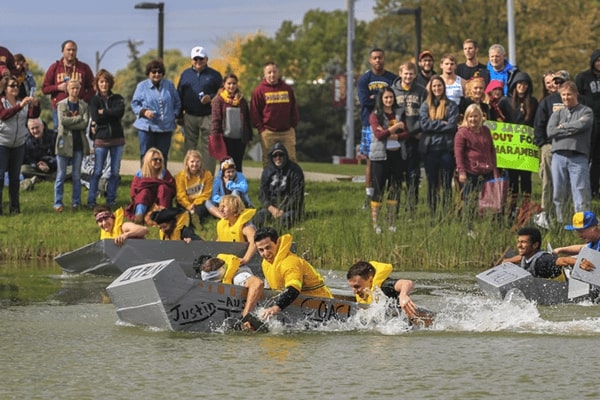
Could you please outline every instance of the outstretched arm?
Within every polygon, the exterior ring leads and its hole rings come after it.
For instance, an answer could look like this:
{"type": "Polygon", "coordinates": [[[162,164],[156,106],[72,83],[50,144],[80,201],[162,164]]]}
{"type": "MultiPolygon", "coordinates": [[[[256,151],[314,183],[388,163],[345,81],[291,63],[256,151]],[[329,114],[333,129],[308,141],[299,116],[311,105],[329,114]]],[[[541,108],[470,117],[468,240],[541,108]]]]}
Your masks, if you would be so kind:
{"type": "Polygon", "coordinates": [[[417,308],[412,300],[409,295],[414,289],[414,281],[410,280],[401,279],[395,282],[394,288],[398,294],[399,304],[404,313],[406,314],[409,319],[413,318],[417,308]]]}

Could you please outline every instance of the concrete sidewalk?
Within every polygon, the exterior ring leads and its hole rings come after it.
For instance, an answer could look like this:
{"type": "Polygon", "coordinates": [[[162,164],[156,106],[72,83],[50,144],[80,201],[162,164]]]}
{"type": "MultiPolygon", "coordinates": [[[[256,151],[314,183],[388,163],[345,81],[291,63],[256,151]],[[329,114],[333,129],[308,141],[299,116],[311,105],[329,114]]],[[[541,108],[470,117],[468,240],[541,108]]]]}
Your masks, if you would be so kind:
{"type": "MultiPolygon", "coordinates": [[[[352,176],[323,173],[304,172],[306,181],[323,182],[333,182],[341,180],[351,180],[352,176]]],[[[121,162],[121,168],[120,173],[123,175],[133,176],[139,169],[140,165],[138,160],[127,160],[123,159],[121,162]]],[[[248,179],[256,179],[260,180],[262,168],[254,167],[243,167],[243,174],[248,179]]],[[[182,162],[173,161],[169,161],[168,168],[172,175],[174,176],[184,168],[182,162]]]]}

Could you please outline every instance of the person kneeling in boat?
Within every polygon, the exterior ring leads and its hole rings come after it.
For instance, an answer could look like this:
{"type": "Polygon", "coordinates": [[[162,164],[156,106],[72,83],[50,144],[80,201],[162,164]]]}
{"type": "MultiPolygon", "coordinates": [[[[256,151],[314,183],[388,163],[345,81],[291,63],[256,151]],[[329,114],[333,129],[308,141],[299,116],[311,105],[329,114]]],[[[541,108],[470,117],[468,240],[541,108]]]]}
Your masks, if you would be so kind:
{"type": "MultiPolygon", "coordinates": [[[[563,266],[574,266],[577,260],[577,256],[582,248],[587,247],[600,252],[600,228],[598,220],[595,214],[590,211],[582,211],[574,214],[572,218],[572,225],[568,225],[564,227],[566,230],[575,231],[580,239],[586,243],[560,247],[553,250],[555,254],[566,254],[568,256],[558,257],[557,264],[563,266]]],[[[585,259],[579,264],[581,268],[587,271],[591,271],[596,268],[589,260],[585,259]]]]}
{"type": "Polygon", "coordinates": [[[114,239],[115,244],[118,246],[122,246],[128,238],[135,238],[144,239],[149,232],[149,230],[144,226],[127,221],[124,222],[124,209],[119,208],[113,213],[108,206],[96,206],[93,211],[96,222],[100,228],[100,239],[114,239]]]}
{"type": "Polygon", "coordinates": [[[559,277],[564,278],[563,272],[561,266],[557,265],[557,257],[550,252],[541,250],[541,246],[542,238],[541,233],[537,228],[531,227],[525,227],[518,230],[517,248],[518,254],[512,257],[504,259],[504,262],[509,262],[520,266],[534,277],[547,278],[555,278],[559,277]]]}
{"type": "Polygon", "coordinates": [[[254,244],[254,237],[256,229],[251,220],[257,211],[254,209],[246,209],[241,198],[235,195],[224,195],[220,202],[219,208],[223,218],[217,224],[217,241],[222,242],[248,242],[248,247],[244,255],[240,260],[241,265],[247,264],[256,252],[256,248],[254,244]]]}
{"type": "MultiPolygon", "coordinates": [[[[252,271],[248,266],[240,264],[240,260],[237,256],[229,254],[219,254],[217,257],[201,256],[198,260],[200,264],[199,268],[201,279],[207,281],[214,281],[246,287],[248,291],[245,304],[241,314],[243,318],[253,311],[257,304],[264,296],[264,282],[252,273],[252,271]]],[[[244,326],[251,329],[251,324],[244,320],[244,326]]]]}
{"type": "Polygon", "coordinates": [[[398,298],[399,304],[401,308],[411,322],[417,313],[417,307],[408,294],[414,290],[414,284],[412,280],[401,279],[397,280],[388,277],[394,268],[390,264],[373,261],[369,262],[363,261],[359,261],[350,267],[347,273],[347,280],[354,293],[358,303],[367,304],[372,304],[374,293],[379,288],[387,297],[394,298],[398,298]]]}
{"type": "Polygon", "coordinates": [[[193,240],[202,240],[195,232],[192,225],[190,223],[190,215],[188,211],[176,208],[166,208],[159,211],[156,211],[151,214],[151,220],[157,224],[160,229],[159,236],[160,240],[183,240],[187,245],[193,240]]]}
{"type": "Polygon", "coordinates": [[[301,294],[313,297],[334,298],[325,283],[323,278],[309,262],[292,252],[292,238],[291,234],[285,234],[280,237],[275,229],[267,227],[257,229],[254,239],[255,246],[263,259],[262,264],[262,270],[269,288],[282,292],[274,298],[276,304],[267,308],[260,314],[262,319],[269,318],[279,313],[288,306],[301,294]]]}

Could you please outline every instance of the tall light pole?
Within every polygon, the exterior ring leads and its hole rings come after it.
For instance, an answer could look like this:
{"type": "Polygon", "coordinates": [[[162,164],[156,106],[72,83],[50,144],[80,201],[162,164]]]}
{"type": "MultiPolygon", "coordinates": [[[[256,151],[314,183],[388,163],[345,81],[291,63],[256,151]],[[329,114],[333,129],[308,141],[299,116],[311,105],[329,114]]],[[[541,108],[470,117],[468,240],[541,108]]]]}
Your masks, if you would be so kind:
{"type": "Polygon", "coordinates": [[[416,37],[415,50],[415,64],[418,60],[419,54],[421,50],[421,6],[416,8],[400,8],[390,11],[391,14],[402,15],[415,15],[415,33],[416,37]]]}
{"type": "Polygon", "coordinates": [[[346,72],[346,149],[345,154],[346,158],[354,158],[355,154],[354,110],[354,83],[353,60],[354,23],[354,0],[347,0],[347,49],[346,72]]]}
{"type": "Polygon", "coordinates": [[[164,38],[164,3],[162,2],[157,3],[147,2],[143,2],[135,5],[134,8],[137,9],[158,9],[158,58],[163,60],[164,38]]]}
{"type": "Polygon", "coordinates": [[[131,46],[137,46],[143,44],[143,41],[138,41],[140,40],[133,41],[131,39],[127,40],[123,40],[117,41],[111,44],[101,53],[98,51],[96,51],[96,56],[95,71],[98,72],[100,68],[100,63],[108,51],[109,50],[113,47],[117,45],[127,43],[131,46]]]}

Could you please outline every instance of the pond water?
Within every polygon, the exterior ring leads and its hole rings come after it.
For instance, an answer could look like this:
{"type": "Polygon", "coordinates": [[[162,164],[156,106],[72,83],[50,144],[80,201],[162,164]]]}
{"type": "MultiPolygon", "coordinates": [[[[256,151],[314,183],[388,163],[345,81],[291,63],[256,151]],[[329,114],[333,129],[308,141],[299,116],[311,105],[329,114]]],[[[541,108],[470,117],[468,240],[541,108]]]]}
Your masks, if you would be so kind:
{"type": "MultiPolygon", "coordinates": [[[[105,289],[112,278],[85,276],[66,276],[54,265],[0,266],[0,399],[187,399],[191,398],[234,399],[260,398],[273,399],[375,399],[392,398],[415,399],[528,399],[599,398],[600,354],[600,307],[590,303],[541,307],[519,298],[501,302],[483,297],[477,289],[473,275],[406,272],[401,276],[417,281],[417,291],[413,297],[419,305],[438,312],[437,322],[429,329],[411,330],[403,319],[384,320],[375,309],[346,324],[334,324],[311,330],[273,325],[267,334],[235,333],[183,334],[125,325],[119,322],[113,306],[107,301],[105,289]]],[[[322,271],[331,286],[340,289],[345,285],[342,271],[322,271]]]]}

